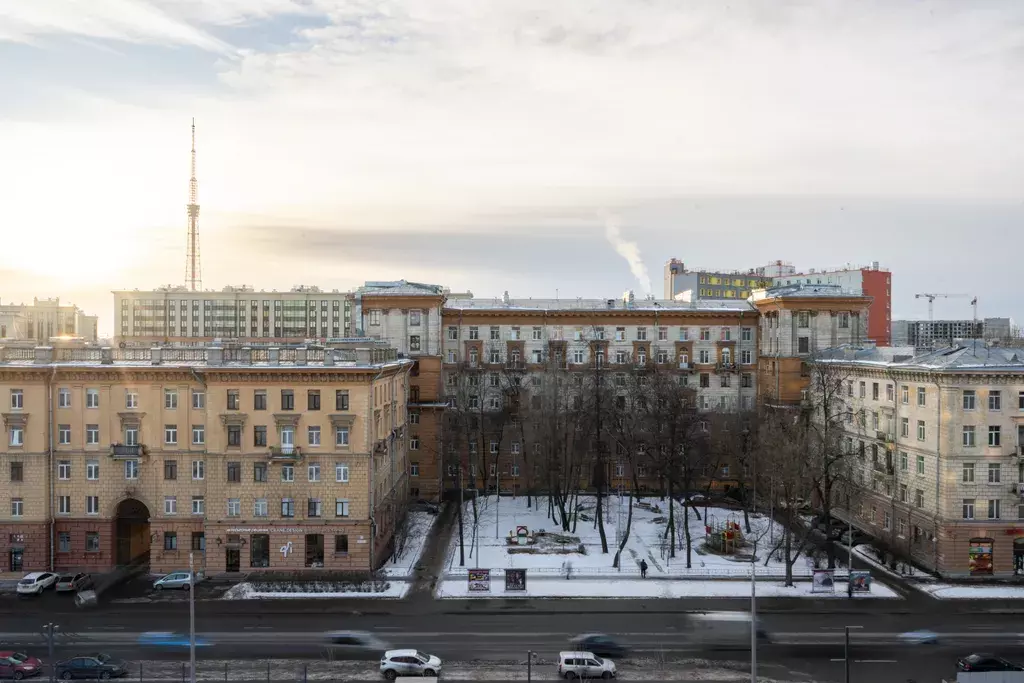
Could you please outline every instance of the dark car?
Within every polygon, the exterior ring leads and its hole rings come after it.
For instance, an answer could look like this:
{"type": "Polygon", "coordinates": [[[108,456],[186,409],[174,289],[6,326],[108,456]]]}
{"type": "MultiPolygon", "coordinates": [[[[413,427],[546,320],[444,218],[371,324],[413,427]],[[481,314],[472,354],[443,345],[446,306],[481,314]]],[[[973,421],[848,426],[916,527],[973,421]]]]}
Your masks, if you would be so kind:
{"type": "Polygon", "coordinates": [[[56,676],[64,680],[70,680],[75,678],[96,679],[108,679],[126,675],[128,671],[126,662],[112,658],[104,654],[94,654],[75,657],[59,662],[54,667],[56,676]]]}
{"type": "Polygon", "coordinates": [[[0,651],[0,679],[10,679],[19,680],[37,675],[41,673],[42,663],[39,659],[21,653],[10,651],[0,651]]]}
{"type": "Polygon", "coordinates": [[[76,592],[92,585],[91,577],[88,574],[82,573],[70,574],[61,575],[56,583],[56,592],[76,592]]]}
{"type": "Polygon", "coordinates": [[[426,512],[432,515],[437,515],[440,511],[440,506],[437,504],[423,499],[419,499],[410,505],[410,510],[415,511],[426,512]]]}
{"type": "Polygon", "coordinates": [[[628,649],[605,634],[584,634],[574,638],[571,642],[572,646],[579,651],[590,652],[600,657],[615,658],[625,657],[628,653],[628,649]]]}
{"type": "Polygon", "coordinates": [[[1007,671],[1024,671],[1023,667],[991,654],[983,653],[975,653],[958,659],[957,663],[958,671],[963,672],[984,672],[1007,671]]]}

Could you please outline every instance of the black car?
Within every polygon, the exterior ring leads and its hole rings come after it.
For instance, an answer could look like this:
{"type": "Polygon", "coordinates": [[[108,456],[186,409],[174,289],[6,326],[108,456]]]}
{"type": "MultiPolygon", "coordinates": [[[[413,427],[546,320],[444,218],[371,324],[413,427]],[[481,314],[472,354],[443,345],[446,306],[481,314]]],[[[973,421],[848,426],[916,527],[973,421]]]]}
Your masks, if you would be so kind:
{"type": "Polygon", "coordinates": [[[600,657],[606,657],[611,659],[625,657],[628,653],[627,648],[606,635],[598,634],[585,634],[576,637],[572,641],[572,645],[577,651],[590,652],[600,657]]]}
{"type": "Polygon", "coordinates": [[[957,663],[958,671],[963,672],[985,672],[1008,671],[1024,671],[1024,666],[1018,665],[991,654],[983,653],[975,653],[958,659],[957,663]]]}
{"type": "Polygon", "coordinates": [[[128,671],[126,662],[112,658],[104,654],[93,654],[76,657],[59,662],[54,667],[56,676],[64,680],[70,680],[75,678],[92,679],[108,679],[126,675],[128,671]]]}

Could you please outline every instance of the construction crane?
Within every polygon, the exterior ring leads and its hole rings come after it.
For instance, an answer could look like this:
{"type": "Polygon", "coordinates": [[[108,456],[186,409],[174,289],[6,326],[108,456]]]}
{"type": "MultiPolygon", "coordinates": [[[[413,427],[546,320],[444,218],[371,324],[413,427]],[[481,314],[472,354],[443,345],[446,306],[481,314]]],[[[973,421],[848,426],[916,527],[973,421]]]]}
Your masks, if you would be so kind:
{"type": "MultiPolygon", "coordinates": [[[[919,293],[914,295],[916,299],[925,298],[928,300],[928,312],[930,321],[934,319],[934,300],[937,298],[965,298],[969,296],[965,294],[935,293],[919,293]]],[[[977,322],[977,298],[975,295],[971,302],[973,309],[973,313],[974,321],[977,322]]]]}

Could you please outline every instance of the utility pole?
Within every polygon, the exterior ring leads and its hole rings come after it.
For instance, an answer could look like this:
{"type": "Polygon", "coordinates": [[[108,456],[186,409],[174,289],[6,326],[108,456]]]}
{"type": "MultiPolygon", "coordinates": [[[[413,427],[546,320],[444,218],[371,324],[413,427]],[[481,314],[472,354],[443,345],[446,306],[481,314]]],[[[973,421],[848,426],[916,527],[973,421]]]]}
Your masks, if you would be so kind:
{"type": "Polygon", "coordinates": [[[850,683],[850,630],[864,628],[861,626],[845,626],[844,629],[845,640],[844,651],[844,655],[845,683],[850,683]]]}
{"type": "Polygon", "coordinates": [[[190,653],[190,679],[191,683],[196,683],[195,628],[195,599],[194,594],[195,582],[194,553],[190,552],[189,557],[189,601],[190,635],[189,645],[190,653]]]}
{"type": "Polygon", "coordinates": [[[58,629],[58,625],[51,623],[44,624],[44,633],[47,637],[48,649],[48,656],[50,664],[50,683],[55,683],[55,678],[56,674],[54,654],[54,641],[55,631],[58,629]]]}
{"type": "MultiPolygon", "coordinates": [[[[751,562],[751,623],[750,627],[751,633],[751,683],[757,683],[757,635],[758,631],[757,622],[756,591],[756,565],[757,559],[756,555],[757,545],[755,540],[754,550],[751,562]]],[[[750,458],[749,438],[750,434],[749,429],[745,428],[742,433],[744,451],[751,465],[752,479],[751,485],[752,491],[752,509],[756,514],[756,458],[750,458]]],[[[774,520],[769,520],[769,524],[774,524],[774,520]]]]}

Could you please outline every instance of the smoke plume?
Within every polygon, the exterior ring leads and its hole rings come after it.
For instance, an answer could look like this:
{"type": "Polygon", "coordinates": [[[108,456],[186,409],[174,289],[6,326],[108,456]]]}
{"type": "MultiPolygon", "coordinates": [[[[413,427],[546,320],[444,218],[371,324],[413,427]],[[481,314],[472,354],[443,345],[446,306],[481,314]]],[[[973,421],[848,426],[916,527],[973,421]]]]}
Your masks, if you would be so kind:
{"type": "Polygon", "coordinates": [[[639,283],[645,295],[652,293],[652,286],[647,268],[642,259],[639,248],[635,242],[625,240],[622,236],[618,221],[610,215],[604,215],[606,239],[620,256],[626,260],[632,273],[639,283]]]}

